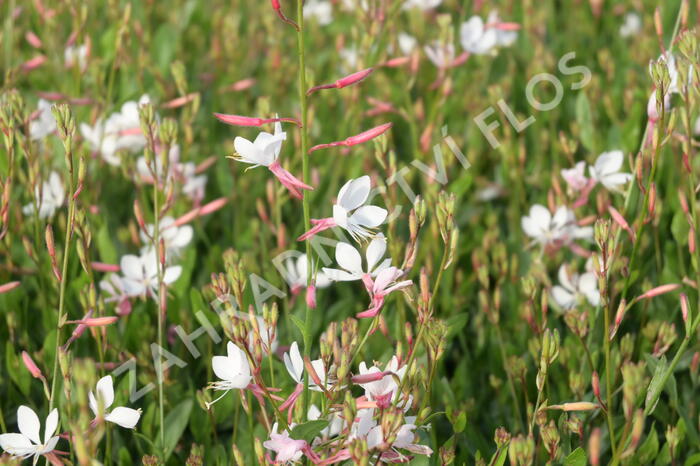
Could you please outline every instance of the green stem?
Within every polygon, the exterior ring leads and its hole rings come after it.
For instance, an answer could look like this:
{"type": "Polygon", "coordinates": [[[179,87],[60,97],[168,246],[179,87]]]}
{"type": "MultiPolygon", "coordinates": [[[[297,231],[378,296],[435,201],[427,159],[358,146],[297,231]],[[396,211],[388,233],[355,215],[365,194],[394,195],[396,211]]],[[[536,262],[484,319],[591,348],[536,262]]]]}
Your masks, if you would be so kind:
{"type": "Polygon", "coordinates": [[[500,351],[503,366],[505,370],[507,377],[509,388],[515,409],[519,428],[524,432],[524,428],[522,414],[519,404],[511,372],[506,368],[508,367],[504,342],[500,328],[500,323],[496,323],[495,327],[497,334],[498,344],[500,351]]]}
{"type": "MultiPolygon", "coordinates": [[[[297,0],[297,22],[298,26],[297,39],[299,96],[301,108],[301,150],[302,160],[303,182],[308,184],[310,175],[308,156],[308,103],[306,93],[307,87],[305,69],[305,47],[304,42],[305,38],[304,31],[303,0],[297,0]]],[[[306,303],[303,340],[304,346],[304,357],[310,357],[311,349],[311,320],[312,309],[306,303]]],[[[308,192],[304,192],[302,200],[305,232],[311,228],[308,192]]],[[[304,371],[303,415],[305,416],[309,405],[309,378],[308,371],[304,371]]],[[[313,271],[310,241],[306,241],[307,269],[307,287],[311,284],[313,271]]]]}
{"type": "MultiPolygon", "coordinates": [[[[159,250],[159,241],[160,237],[159,230],[159,195],[158,188],[159,182],[157,170],[154,170],[156,182],[154,184],[154,197],[153,201],[154,217],[153,242],[156,253],[158,285],[156,306],[157,314],[157,335],[159,350],[163,347],[163,311],[161,308],[161,291],[163,280],[163,271],[160,263],[159,250]]],[[[164,455],[164,413],[162,357],[159,352],[156,367],[157,372],[158,392],[159,416],[159,434],[161,451],[159,453],[163,461],[165,460],[164,455]]],[[[153,149],[154,165],[157,167],[155,159],[157,156],[153,149]]]]}
{"type": "Polygon", "coordinates": [[[611,362],[610,339],[608,334],[610,326],[610,304],[608,303],[604,308],[604,325],[603,334],[604,342],[605,364],[606,396],[606,415],[609,432],[609,436],[613,457],[617,457],[617,449],[615,443],[614,425],[612,415],[612,381],[611,362]]]}

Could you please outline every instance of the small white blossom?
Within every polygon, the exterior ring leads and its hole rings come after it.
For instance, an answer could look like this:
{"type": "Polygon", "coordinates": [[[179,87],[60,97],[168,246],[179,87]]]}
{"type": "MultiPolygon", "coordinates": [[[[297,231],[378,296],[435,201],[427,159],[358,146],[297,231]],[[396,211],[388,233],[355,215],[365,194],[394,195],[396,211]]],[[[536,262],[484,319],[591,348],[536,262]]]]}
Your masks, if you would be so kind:
{"type": "Polygon", "coordinates": [[[0,435],[0,447],[12,456],[24,459],[34,456],[34,465],[38,460],[39,456],[49,454],[54,450],[60,437],[54,435],[58,427],[59,418],[57,409],[53,409],[46,418],[44,436],[42,441],[40,435],[40,431],[41,425],[38,417],[32,409],[23,405],[18,408],[17,413],[17,422],[20,433],[9,433],[0,435]]]}
{"type": "Polygon", "coordinates": [[[101,410],[103,411],[104,419],[125,428],[133,429],[139,421],[141,414],[141,410],[136,410],[126,407],[115,407],[109,412],[106,410],[114,403],[114,390],[112,376],[105,376],[98,381],[96,385],[96,389],[97,397],[91,390],[88,395],[89,406],[95,416],[99,416],[101,410]]]}
{"type": "MultiPolygon", "coordinates": [[[[65,200],[65,192],[60,177],[57,172],[53,171],[49,174],[48,180],[42,183],[41,189],[37,186],[35,189],[35,197],[38,208],[38,218],[45,219],[52,217],[57,209],[61,207],[65,200]]],[[[22,212],[28,216],[35,214],[35,207],[34,203],[29,203],[23,207],[22,212]]]]}
{"type": "Polygon", "coordinates": [[[591,238],[594,230],[590,227],[579,227],[576,223],[575,213],[565,206],[558,207],[553,215],[546,207],[538,204],[532,206],[527,216],[522,217],[521,224],[525,233],[539,243],[543,245],[565,245],[571,243],[574,239],[587,238],[591,238]]]}
{"type": "Polygon", "coordinates": [[[640,32],[642,27],[642,23],[641,18],[638,13],[634,12],[628,12],[624,17],[624,23],[619,27],[619,33],[622,38],[628,38],[636,35],[640,32]]]}
{"type": "Polygon", "coordinates": [[[604,185],[606,189],[613,191],[620,191],[622,186],[632,179],[632,174],[619,172],[622,166],[624,159],[624,155],[622,151],[616,150],[602,153],[597,159],[594,165],[589,167],[589,174],[591,178],[604,185]]]}
{"type": "Polygon", "coordinates": [[[587,264],[587,271],[580,275],[575,273],[571,273],[564,264],[559,268],[558,275],[559,284],[552,288],[552,296],[557,304],[566,310],[572,309],[585,298],[591,305],[596,306],[600,304],[600,295],[597,285],[597,279],[591,268],[590,260],[587,264]]]}
{"type": "MultiPolygon", "coordinates": [[[[140,256],[132,255],[126,255],[122,257],[120,261],[121,271],[123,275],[123,283],[126,292],[130,297],[151,295],[156,297],[158,290],[158,269],[159,265],[157,255],[155,251],[151,250],[140,256]]],[[[163,275],[163,283],[169,285],[176,281],[182,273],[182,266],[166,266],[163,275]]]]}
{"type": "Polygon", "coordinates": [[[360,252],[355,248],[349,244],[344,242],[338,242],[336,246],[335,253],[336,261],[341,269],[328,268],[324,267],[323,271],[332,281],[349,281],[360,280],[366,275],[372,277],[376,277],[378,273],[391,265],[391,258],[384,259],[387,246],[386,238],[380,233],[374,237],[367,247],[365,254],[365,266],[363,266],[360,252]]]}
{"type": "Polygon", "coordinates": [[[51,110],[51,103],[41,98],[38,103],[38,107],[37,116],[30,123],[29,129],[30,139],[34,141],[42,139],[57,130],[57,123],[51,110]]]}

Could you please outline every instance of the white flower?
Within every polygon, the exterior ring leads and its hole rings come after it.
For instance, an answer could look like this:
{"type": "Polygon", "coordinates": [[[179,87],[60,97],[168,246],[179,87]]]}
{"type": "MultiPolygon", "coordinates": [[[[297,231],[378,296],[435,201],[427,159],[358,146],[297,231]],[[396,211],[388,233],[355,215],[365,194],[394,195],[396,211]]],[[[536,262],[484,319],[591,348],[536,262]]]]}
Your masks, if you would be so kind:
{"type": "Polygon", "coordinates": [[[303,13],[305,18],[316,18],[316,19],[320,25],[329,25],[332,21],[332,6],[330,2],[326,0],[306,0],[306,1],[303,7],[303,13]]]}
{"type": "Polygon", "coordinates": [[[337,225],[348,231],[353,238],[357,239],[371,237],[372,233],[369,229],[376,228],[384,222],[388,213],[385,209],[371,205],[364,205],[367,201],[369,197],[371,186],[370,177],[366,175],[361,177],[347,182],[339,191],[337,197],[337,202],[333,207],[333,219],[337,225]]]}
{"type": "MultiPolygon", "coordinates": [[[[175,226],[175,219],[169,216],[164,216],[159,223],[159,240],[163,240],[166,253],[166,260],[169,261],[174,257],[178,257],[184,247],[188,245],[192,239],[193,235],[193,228],[189,225],[175,226]]],[[[154,224],[149,224],[145,227],[148,233],[141,231],[140,235],[141,241],[146,245],[142,250],[143,255],[155,250],[152,241],[155,229],[154,224]]]]}
{"type": "MultiPolygon", "coordinates": [[[[53,171],[49,174],[48,180],[42,183],[42,188],[35,187],[35,197],[38,208],[38,212],[39,218],[44,219],[52,217],[57,209],[63,205],[65,198],[65,192],[60,177],[57,172],[53,171]]],[[[23,213],[28,216],[33,215],[35,211],[34,203],[29,203],[22,208],[23,213]]]]}
{"type": "MultiPolygon", "coordinates": [[[[306,254],[301,254],[297,257],[289,257],[285,262],[284,277],[294,294],[300,290],[306,287],[308,274],[308,260],[306,254]]],[[[315,285],[317,289],[328,287],[331,282],[324,269],[324,271],[317,272],[314,278],[315,280],[315,285]]]]}
{"type": "MultiPolygon", "coordinates": [[[[304,384],[304,379],[303,375],[305,368],[304,361],[299,351],[297,343],[293,342],[290,348],[289,352],[284,353],[283,358],[285,366],[288,372],[297,384],[304,384]]],[[[327,376],[323,361],[320,359],[311,361],[311,364],[323,387],[328,390],[333,382],[326,379],[327,376]]],[[[318,386],[311,376],[309,379],[309,389],[316,391],[323,391],[322,387],[318,386]]]]}
{"type": "Polygon", "coordinates": [[[585,169],[586,163],[583,161],[577,163],[573,168],[567,169],[562,169],[561,174],[564,179],[570,188],[575,191],[579,191],[586,187],[588,180],[585,176],[585,169]]]}
{"type": "Polygon", "coordinates": [[[239,136],[234,139],[234,147],[236,151],[236,160],[253,165],[253,167],[262,166],[268,167],[278,159],[281,149],[283,140],[286,140],[286,132],[282,132],[281,125],[278,121],[275,125],[275,133],[260,132],[253,142],[239,136]]]}
{"type": "Polygon", "coordinates": [[[587,271],[580,275],[575,273],[571,273],[565,265],[561,266],[558,271],[558,279],[560,284],[553,287],[551,292],[555,302],[565,310],[571,309],[581,302],[584,297],[591,305],[596,306],[600,304],[600,294],[597,287],[597,278],[591,269],[592,265],[590,259],[586,265],[587,271]]]}
{"type": "MultiPolygon", "coordinates": [[[[365,390],[365,394],[369,400],[376,401],[379,403],[385,403],[390,402],[395,397],[399,395],[398,390],[399,386],[395,377],[396,375],[401,381],[408,367],[405,365],[399,369],[398,366],[399,362],[396,356],[393,356],[391,360],[386,365],[384,371],[386,374],[379,380],[358,384],[365,390]]],[[[360,375],[372,374],[382,372],[382,370],[375,366],[368,368],[363,360],[359,366],[360,375]]]]}
{"type": "Polygon", "coordinates": [[[382,259],[385,254],[387,245],[386,238],[380,233],[372,239],[367,248],[365,253],[366,261],[366,267],[362,266],[362,259],[359,251],[348,243],[342,242],[337,243],[335,251],[336,262],[342,269],[327,268],[323,267],[323,271],[332,281],[352,281],[362,279],[365,274],[374,277],[381,271],[391,265],[391,258],[382,259]]]}
{"type": "Polygon", "coordinates": [[[405,55],[409,55],[417,46],[417,42],[416,38],[404,32],[400,32],[397,37],[398,46],[401,53],[405,55]]]}
{"type": "Polygon", "coordinates": [[[20,406],[17,411],[17,422],[20,433],[0,434],[0,447],[5,451],[14,457],[27,458],[33,455],[35,465],[40,455],[44,455],[53,451],[59,439],[59,436],[53,436],[58,427],[58,410],[54,409],[50,412],[45,421],[45,427],[43,443],[40,438],[40,422],[38,417],[32,409],[26,406],[20,406]]]}
{"type": "Polygon", "coordinates": [[[454,62],[455,58],[455,49],[454,45],[450,43],[444,44],[439,41],[434,41],[429,45],[424,46],[424,50],[426,55],[435,66],[439,68],[446,68],[454,62]]]}
{"type": "MultiPolygon", "coordinates": [[[[328,415],[329,425],[320,431],[321,438],[330,438],[338,436],[343,431],[345,424],[344,419],[335,412],[332,412],[328,415]]],[[[309,421],[316,420],[320,420],[321,412],[316,405],[311,404],[307,413],[307,418],[309,421]]],[[[317,437],[314,441],[314,443],[321,440],[317,437]]]]}
{"type": "Polygon", "coordinates": [[[212,359],[212,368],[215,374],[222,381],[212,382],[211,387],[218,390],[244,389],[249,385],[252,378],[249,362],[245,352],[231,341],[227,342],[227,356],[214,356],[212,359]]]}
{"type": "Polygon", "coordinates": [[[521,224],[525,233],[539,243],[544,245],[549,244],[561,245],[570,243],[575,239],[592,237],[593,231],[591,227],[578,227],[574,213],[565,206],[558,207],[553,216],[548,209],[541,205],[537,204],[531,207],[528,216],[522,217],[521,224]]]}
{"type": "Polygon", "coordinates": [[[37,116],[30,123],[29,129],[30,137],[33,141],[42,139],[57,130],[57,124],[55,119],[51,110],[51,103],[41,98],[38,103],[38,107],[37,116]]]}
{"type": "Polygon", "coordinates": [[[151,101],[147,95],[143,95],[138,102],[130,101],[123,104],[119,112],[112,113],[106,121],[97,120],[93,128],[85,123],[80,125],[81,133],[90,146],[91,150],[99,152],[102,158],[110,165],[117,166],[122,162],[116,153],[121,150],[126,150],[132,153],[139,151],[145,146],[146,140],[140,129],[139,107],[151,101]]]}
{"type": "Polygon", "coordinates": [[[182,184],[182,192],[190,199],[195,202],[199,202],[204,198],[205,190],[208,179],[207,175],[197,175],[196,166],[192,161],[187,163],[179,164],[180,175],[182,184]]]}
{"type": "MultiPolygon", "coordinates": [[[[151,250],[141,256],[131,255],[126,255],[121,258],[120,263],[121,269],[123,276],[123,283],[126,292],[130,297],[150,295],[156,296],[158,289],[158,269],[159,265],[157,255],[154,250],[151,250]]],[[[170,285],[178,279],[182,271],[181,266],[167,266],[164,271],[163,276],[163,281],[166,285],[170,285]]]]}
{"type": "Polygon", "coordinates": [[[417,8],[423,11],[425,11],[436,8],[438,6],[442,3],[442,0],[405,0],[403,7],[405,10],[413,8],[417,8]]]}
{"type": "Polygon", "coordinates": [[[116,407],[109,412],[106,411],[114,403],[114,394],[113,381],[111,376],[106,376],[97,381],[96,388],[97,397],[91,390],[88,395],[89,406],[95,416],[99,416],[101,410],[103,411],[104,419],[125,428],[133,429],[139,421],[141,414],[141,410],[136,410],[126,407],[116,407]]]}
{"type": "Polygon", "coordinates": [[[604,185],[608,190],[615,191],[620,191],[622,186],[632,179],[632,174],[628,173],[620,173],[619,171],[623,164],[624,156],[622,151],[616,150],[602,153],[597,159],[594,165],[589,167],[589,173],[591,178],[604,185]]]}
{"type": "Polygon", "coordinates": [[[64,51],[64,62],[66,67],[73,67],[77,63],[80,70],[85,70],[86,67],[88,54],[89,50],[87,45],[84,44],[79,46],[68,46],[64,51]]]}
{"type": "Polygon", "coordinates": [[[624,22],[619,29],[619,33],[622,38],[627,38],[636,35],[640,32],[642,26],[642,22],[640,16],[635,12],[628,12],[624,17],[624,22]]]}
{"type": "Polygon", "coordinates": [[[498,47],[507,47],[513,44],[517,38],[517,31],[499,27],[502,23],[501,19],[496,11],[491,11],[485,23],[480,16],[473,16],[460,26],[460,42],[464,50],[472,54],[479,55],[493,54],[498,47]]]}

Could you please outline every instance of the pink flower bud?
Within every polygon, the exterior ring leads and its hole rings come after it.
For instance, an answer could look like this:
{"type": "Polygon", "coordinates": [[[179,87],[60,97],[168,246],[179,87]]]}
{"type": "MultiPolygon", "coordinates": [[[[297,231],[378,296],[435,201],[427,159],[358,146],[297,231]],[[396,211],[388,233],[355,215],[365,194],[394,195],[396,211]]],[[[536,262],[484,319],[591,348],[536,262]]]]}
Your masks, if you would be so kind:
{"type": "Polygon", "coordinates": [[[334,88],[339,89],[358,83],[363,80],[373,72],[373,68],[368,68],[363,70],[356,72],[344,77],[339,79],[332,84],[321,85],[313,87],[307,91],[307,96],[319,90],[326,89],[330,89],[334,88]]]}
{"type": "Polygon", "coordinates": [[[384,67],[395,68],[403,66],[407,64],[411,61],[411,57],[410,56],[407,56],[403,57],[399,57],[393,58],[387,61],[383,64],[384,67]]]}
{"type": "Polygon", "coordinates": [[[29,31],[25,34],[25,38],[30,45],[35,48],[41,48],[43,45],[41,40],[34,32],[30,31],[29,31]]]}
{"type": "Polygon", "coordinates": [[[311,153],[317,150],[323,149],[331,147],[344,146],[348,147],[367,142],[387,132],[393,125],[392,123],[386,123],[354,136],[349,137],[343,141],[334,142],[326,144],[317,145],[311,148],[308,152],[311,153]]]}
{"type": "Polygon", "coordinates": [[[316,302],[316,288],[314,284],[312,284],[306,288],[306,305],[311,309],[315,309],[317,305],[316,302]]]}
{"type": "Polygon", "coordinates": [[[11,281],[13,282],[9,282],[2,285],[0,285],[0,294],[3,294],[13,290],[19,287],[22,284],[18,281],[11,281]]]}
{"type": "Polygon", "coordinates": [[[47,61],[47,57],[43,55],[39,55],[25,62],[21,65],[22,71],[29,72],[41,66],[47,61]]]}
{"type": "Polygon", "coordinates": [[[592,386],[593,392],[597,399],[600,399],[600,383],[598,374],[595,370],[592,375],[592,386]]]}
{"type": "Polygon", "coordinates": [[[687,295],[685,293],[681,293],[680,297],[681,303],[681,307],[682,315],[684,322],[687,322],[689,313],[689,307],[687,295]]]}
{"type": "Polygon", "coordinates": [[[66,323],[73,324],[84,325],[88,327],[100,327],[110,325],[114,323],[119,319],[115,316],[109,316],[107,317],[103,317],[89,318],[81,320],[69,321],[66,323]]]}
{"type": "Polygon", "coordinates": [[[208,203],[201,207],[192,210],[186,213],[177,219],[172,225],[178,227],[186,224],[198,217],[212,213],[222,208],[228,202],[228,198],[223,197],[208,203]]]}
{"type": "Polygon", "coordinates": [[[183,106],[195,99],[195,97],[199,94],[195,92],[172,100],[163,104],[162,107],[168,109],[178,108],[183,106]]]}
{"type": "Polygon", "coordinates": [[[25,366],[34,378],[43,378],[43,375],[38,367],[34,362],[29,354],[25,350],[22,353],[22,359],[25,366]]]}
{"type": "Polygon", "coordinates": [[[292,118],[278,118],[266,119],[250,117],[228,114],[214,113],[214,116],[221,121],[227,124],[237,126],[258,127],[268,123],[283,122],[290,122],[295,124],[301,128],[301,123],[299,120],[292,118]]]}
{"type": "Polygon", "coordinates": [[[651,298],[662,295],[666,293],[671,292],[679,288],[681,286],[678,284],[665,284],[667,285],[662,285],[654,288],[646,292],[639,297],[639,299],[646,299],[651,298]]]}
{"type": "Polygon", "coordinates": [[[256,80],[253,78],[247,78],[236,82],[222,89],[221,88],[221,92],[228,92],[232,91],[237,92],[245,90],[251,88],[255,84],[256,80]]]}
{"type": "Polygon", "coordinates": [[[94,270],[101,272],[109,273],[110,272],[118,272],[121,270],[119,265],[114,264],[110,264],[98,262],[92,262],[91,265],[94,270]]]}
{"type": "Polygon", "coordinates": [[[613,207],[609,205],[608,210],[614,221],[624,230],[629,234],[634,243],[635,237],[634,232],[629,225],[622,215],[613,207]]]}

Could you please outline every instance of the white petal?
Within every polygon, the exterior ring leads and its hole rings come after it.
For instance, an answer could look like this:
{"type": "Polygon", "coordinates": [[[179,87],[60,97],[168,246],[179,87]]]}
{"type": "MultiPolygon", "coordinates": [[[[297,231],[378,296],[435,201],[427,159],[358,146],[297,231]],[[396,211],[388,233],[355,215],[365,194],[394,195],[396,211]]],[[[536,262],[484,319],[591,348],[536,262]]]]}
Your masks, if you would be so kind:
{"type": "Polygon", "coordinates": [[[216,376],[221,379],[227,381],[231,381],[235,380],[238,375],[238,372],[231,362],[227,356],[214,356],[212,359],[212,368],[216,376]]]}
{"type": "Polygon", "coordinates": [[[58,411],[55,407],[49,414],[46,419],[45,424],[45,428],[44,441],[45,445],[53,435],[58,427],[58,411]]]}
{"type": "Polygon", "coordinates": [[[178,279],[182,272],[182,266],[172,266],[166,268],[164,273],[163,278],[164,283],[169,285],[174,282],[178,279]]]}
{"type": "Polygon", "coordinates": [[[138,256],[132,255],[126,255],[121,257],[120,264],[121,270],[125,277],[137,280],[140,280],[144,278],[142,261],[138,256]]]}
{"type": "Polygon", "coordinates": [[[20,432],[25,436],[37,444],[41,444],[40,435],[40,422],[38,417],[32,409],[23,405],[18,408],[17,415],[17,421],[20,432]]]}
{"type": "Polygon", "coordinates": [[[564,309],[570,309],[575,303],[574,295],[567,291],[561,286],[554,286],[552,289],[552,296],[557,303],[564,309]]]}
{"type": "Polygon", "coordinates": [[[372,228],[379,226],[384,222],[388,214],[387,210],[376,206],[363,206],[355,211],[350,218],[351,223],[353,223],[372,228]]]}
{"type": "Polygon", "coordinates": [[[604,152],[598,157],[595,163],[595,169],[598,174],[603,175],[614,173],[621,169],[624,158],[623,151],[617,150],[616,151],[604,152]]]}
{"type": "Polygon", "coordinates": [[[548,209],[541,205],[537,204],[531,207],[529,215],[522,218],[521,224],[524,231],[529,237],[538,238],[549,229],[549,225],[551,221],[551,214],[548,209]]]}
{"type": "Polygon", "coordinates": [[[15,456],[24,456],[32,453],[35,451],[35,447],[29,439],[23,435],[18,433],[10,433],[6,434],[0,434],[0,447],[9,454],[15,456]]]}
{"type": "Polygon", "coordinates": [[[139,410],[132,409],[127,407],[116,407],[110,414],[105,417],[105,420],[116,424],[122,427],[126,428],[133,429],[140,419],[141,413],[139,410]]]}
{"type": "MultiPolygon", "coordinates": [[[[325,268],[321,269],[328,279],[332,281],[354,281],[360,279],[361,277],[355,274],[350,273],[346,271],[337,269],[329,268],[325,268]]],[[[318,282],[317,285],[318,288],[318,282]]]]}
{"type": "Polygon", "coordinates": [[[362,262],[360,253],[352,246],[343,242],[339,242],[336,246],[335,255],[337,263],[344,269],[354,274],[362,275],[362,262]]]}
{"type": "Polygon", "coordinates": [[[96,385],[96,389],[97,397],[102,400],[104,404],[103,408],[106,410],[108,408],[113,404],[114,400],[114,396],[113,381],[111,376],[105,376],[98,381],[96,385]]]}
{"type": "Polygon", "coordinates": [[[384,256],[386,250],[387,244],[386,238],[382,235],[377,235],[370,243],[366,251],[367,267],[367,271],[369,272],[373,271],[375,267],[378,263],[384,256]]]}
{"type": "Polygon", "coordinates": [[[343,186],[339,192],[337,201],[339,205],[349,211],[355,209],[364,204],[368,197],[370,192],[371,184],[370,177],[366,175],[359,178],[349,181],[343,186]]]}
{"type": "Polygon", "coordinates": [[[185,225],[177,229],[177,233],[170,243],[170,247],[181,248],[189,244],[193,236],[193,228],[189,225],[185,225]]]}
{"type": "Polygon", "coordinates": [[[261,164],[263,160],[262,159],[262,155],[256,147],[253,142],[241,137],[236,137],[234,140],[234,147],[236,152],[245,162],[255,164],[261,164]]]}

